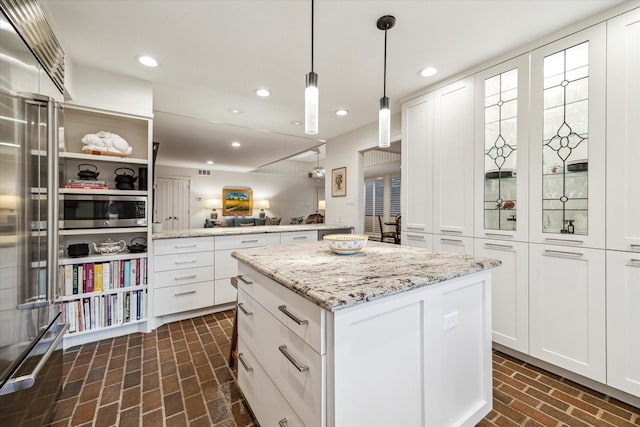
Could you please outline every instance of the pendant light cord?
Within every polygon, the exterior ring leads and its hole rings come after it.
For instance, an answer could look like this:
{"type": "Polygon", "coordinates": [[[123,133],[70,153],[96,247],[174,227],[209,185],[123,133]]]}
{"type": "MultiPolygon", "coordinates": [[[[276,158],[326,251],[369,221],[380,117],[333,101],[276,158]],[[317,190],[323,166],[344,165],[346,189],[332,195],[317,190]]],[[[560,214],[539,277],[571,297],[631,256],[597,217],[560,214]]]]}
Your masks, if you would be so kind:
{"type": "Polygon", "coordinates": [[[383,88],[383,97],[386,97],[386,80],[387,60],[387,31],[385,28],[384,35],[384,67],[383,88]]]}
{"type": "Polygon", "coordinates": [[[315,71],[314,70],[314,0],[311,0],[312,5],[311,10],[311,72],[315,71]]]}

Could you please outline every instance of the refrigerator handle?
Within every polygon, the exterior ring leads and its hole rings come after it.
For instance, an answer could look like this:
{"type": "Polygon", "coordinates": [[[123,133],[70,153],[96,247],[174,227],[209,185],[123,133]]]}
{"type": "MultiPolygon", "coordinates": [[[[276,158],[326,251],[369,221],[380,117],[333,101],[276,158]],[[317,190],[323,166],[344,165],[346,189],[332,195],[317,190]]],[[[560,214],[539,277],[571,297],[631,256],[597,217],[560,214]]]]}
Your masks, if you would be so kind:
{"type": "Polygon", "coordinates": [[[59,345],[68,327],[67,323],[59,324],[61,327],[45,353],[31,373],[31,374],[9,379],[0,390],[0,396],[9,394],[29,388],[35,384],[36,378],[39,373],[53,353],[59,345]]]}
{"type": "Polygon", "coordinates": [[[59,149],[58,142],[59,127],[58,120],[58,104],[53,101],[48,101],[48,143],[47,150],[48,170],[47,181],[48,209],[47,218],[48,222],[47,239],[47,299],[51,304],[56,297],[58,273],[58,249],[59,239],[58,234],[59,230],[58,219],[59,201],[57,196],[58,192],[58,179],[59,174],[58,153],[59,149]]]}

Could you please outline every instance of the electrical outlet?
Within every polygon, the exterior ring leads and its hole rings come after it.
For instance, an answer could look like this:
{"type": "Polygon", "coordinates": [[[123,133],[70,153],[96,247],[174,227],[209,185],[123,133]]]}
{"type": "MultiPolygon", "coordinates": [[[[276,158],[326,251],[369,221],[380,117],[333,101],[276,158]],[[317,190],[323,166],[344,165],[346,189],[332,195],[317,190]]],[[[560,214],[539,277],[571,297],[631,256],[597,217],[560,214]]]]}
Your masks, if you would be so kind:
{"type": "Polygon", "coordinates": [[[449,313],[444,316],[444,325],[443,330],[445,331],[455,327],[458,325],[458,312],[456,311],[452,311],[454,312],[449,313]]]}

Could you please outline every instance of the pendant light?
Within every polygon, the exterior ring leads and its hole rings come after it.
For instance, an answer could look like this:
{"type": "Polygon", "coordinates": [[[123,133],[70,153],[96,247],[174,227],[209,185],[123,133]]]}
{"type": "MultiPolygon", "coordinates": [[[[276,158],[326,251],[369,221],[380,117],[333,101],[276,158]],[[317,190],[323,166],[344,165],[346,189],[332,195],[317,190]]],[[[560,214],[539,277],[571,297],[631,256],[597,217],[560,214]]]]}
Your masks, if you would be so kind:
{"type": "Polygon", "coordinates": [[[386,73],[387,51],[387,30],[388,30],[394,27],[396,20],[394,16],[388,15],[380,17],[377,21],[377,28],[384,31],[384,67],[383,90],[383,96],[380,100],[379,121],[379,148],[386,148],[390,146],[390,114],[389,99],[386,95],[386,73]]]}
{"type": "Polygon", "coordinates": [[[314,59],[314,0],[311,0],[311,72],[306,75],[305,98],[305,134],[318,134],[318,115],[319,93],[317,84],[318,78],[317,74],[313,71],[314,59]]]}

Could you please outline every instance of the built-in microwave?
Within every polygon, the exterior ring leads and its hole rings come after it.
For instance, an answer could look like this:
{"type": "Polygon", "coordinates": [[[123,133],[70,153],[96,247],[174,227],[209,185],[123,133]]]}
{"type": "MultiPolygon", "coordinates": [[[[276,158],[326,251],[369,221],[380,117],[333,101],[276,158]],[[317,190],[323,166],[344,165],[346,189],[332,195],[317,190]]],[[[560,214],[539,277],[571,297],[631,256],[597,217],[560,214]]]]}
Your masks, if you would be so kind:
{"type": "Polygon", "coordinates": [[[64,194],[61,198],[60,228],[67,229],[124,227],[142,227],[148,225],[147,212],[147,196],[106,195],[86,194],[64,194]]]}

